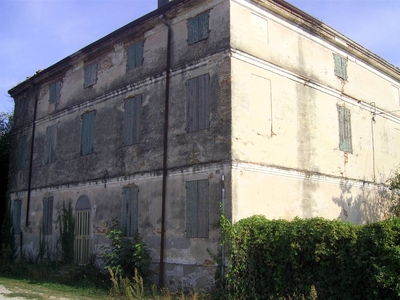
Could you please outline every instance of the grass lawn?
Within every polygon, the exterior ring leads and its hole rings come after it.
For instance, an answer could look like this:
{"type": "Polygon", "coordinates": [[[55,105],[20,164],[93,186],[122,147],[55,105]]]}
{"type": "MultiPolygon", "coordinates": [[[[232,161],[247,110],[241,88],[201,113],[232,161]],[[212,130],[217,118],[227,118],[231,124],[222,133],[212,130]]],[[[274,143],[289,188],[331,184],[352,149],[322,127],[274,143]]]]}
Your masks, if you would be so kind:
{"type": "Polygon", "coordinates": [[[94,287],[89,287],[71,286],[64,284],[54,283],[46,281],[35,281],[23,279],[12,279],[4,277],[0,277],[0,284],[8,289],[12,293],[2,294],[11,299],[17,297],[23,297],[27,299],[39,299],[37,300],[46,299],[109,299],[109,290],[98,289],[94,287]]]}

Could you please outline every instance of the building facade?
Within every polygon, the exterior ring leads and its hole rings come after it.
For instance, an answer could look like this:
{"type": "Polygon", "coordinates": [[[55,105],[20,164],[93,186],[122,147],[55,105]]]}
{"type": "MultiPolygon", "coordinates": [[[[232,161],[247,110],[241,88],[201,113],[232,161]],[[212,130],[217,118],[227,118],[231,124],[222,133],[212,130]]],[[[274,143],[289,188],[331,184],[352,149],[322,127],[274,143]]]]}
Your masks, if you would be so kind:
{"type": "Polygon", "coordinates": [[[324,24],[282,0],[176,0],[159,2],[158,9],[110,34],[24,81],[9,92],[15,101],[10,197],[13,204],[14,222],[21,252],[27,256],[37,256],[40,236],[44,236],[53,256],[57,256],[58,229],[56,220],[63,203],[71,201],[77,221],[75,252],[76,263],[87,263],[92,253],[101,258],[100,247],[108,242],[106,234],[114,220],[119,221],[127,236],[139,233],[149,246],[155,278],[170,288],[213,288],[216,266],[215,257],[220,249],[218,222],[221,202],[226,215],[234,222],[255,214],[265,214],[268,218],[321,217],[364,223],[382,219],[385,211],[379,197],[379,185],[400,162],[400,70],[324,24]]]}

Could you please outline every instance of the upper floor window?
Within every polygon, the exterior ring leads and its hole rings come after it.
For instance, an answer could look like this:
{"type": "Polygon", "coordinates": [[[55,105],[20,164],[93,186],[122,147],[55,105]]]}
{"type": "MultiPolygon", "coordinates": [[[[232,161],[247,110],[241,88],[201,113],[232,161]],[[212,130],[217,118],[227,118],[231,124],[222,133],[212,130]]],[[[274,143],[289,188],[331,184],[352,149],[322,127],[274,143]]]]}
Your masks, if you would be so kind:
{"type": "Polygon", "coordinates": [[[91,112],[86,113],[81,116],[82,120],[81,137],[81,155],[87,155],[93,153],[94,128],[95,122],[95,111],[91,111],[91,112]]]}
{"type": "Polygon", "coordinates": [[[51,84],[50,83],[49,90],[49,103],[54,103],[59,101],[60,97],[61,85],[61,81],[58,81],[51,84]]]}
{"type": "Polygon", "coordinates": [[[208,179],[203,179],[205,180],[189,181],[186,184],[186,238],[208,238],[209,222],[209,209],[208,205],[209,199],[209,184],[208,179]]]}
{"type": "Polygon", "coordinates": [[[94,64],[87,65],[84,70],[84,87],[86,88],[95,84],[96,84],[97,80],[97,76],[98,64],[96,63],[92,63],[94,64]]]}
{"type": "Polygon", "coordinates": [[[343,57],[338,55],[339,54],[334,54],[335,70],[335,75],[342,79],[347,81],[348,80],[347,69],[347,59],[343,57]]]}
{"type": "Polygon", "coordinates": [[[189,44],[193,44],[200,41],[208,38],[209,36],[209,11],[207,11],[203,13],[198,15],[193,18],[188,20],[188,42],[189,44]]]}
{"type": "Polygon", "coordinates": [[[143,65],[143,54],[144,42],[142,41],[128,48],[127,55],[127,69],[130,70],[143,65]]]}
{"type": "Polygon", "coordinates": [[[341,151],[352,153],[352,143],[351,122],[351,116],[350,109],[346,108],[343,106],[338,106],[339,131],[339,147],[341,151]]]}
{"type": "Polygon", "coordinates": [[[206,74],[187,80],[187,131],[189,132],[198,131],[204,129],[209,128],[210,100],[210,79],[209,74],[206,74]]]}
{"type": "Polygon", "coordinates": [[[124,144],[129,145],[136,144],[140,142],[141,120],[141,113],[142,97],[143,96],[139,95],[135,97],[125,100],[124,109],[124,144]]]}
{"type": "Polygon", "coordinates": [[[45,163],[47,164],[55,162],[56,141],[57,126],[56,124],[51,126],[47,127],[46,131],[46,135],[45,154],[45,163]]]}

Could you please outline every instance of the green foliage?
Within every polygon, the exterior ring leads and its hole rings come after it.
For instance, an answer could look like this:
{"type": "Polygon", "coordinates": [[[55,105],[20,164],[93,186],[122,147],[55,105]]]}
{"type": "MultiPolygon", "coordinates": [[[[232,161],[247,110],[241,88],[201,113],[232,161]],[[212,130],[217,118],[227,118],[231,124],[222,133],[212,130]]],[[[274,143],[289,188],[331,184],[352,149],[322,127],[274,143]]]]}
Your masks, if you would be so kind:
{"type": "Polygon", "coordinates": [[[0,251],[1,257],[1,264],[6,264],[10,263],[14,260],[16,248],[15,242],[13,222],[12,216],[11,205],[11,201],[7,201],[6,209],[3,220],[1,234],[1,247],[0,251]]]}
{"type": "Polygon", "coordinates": [[[11,129],[13,122],[12,114],[1,112],[0,115],[0,223],[2,227],[0,234],[0,238],[1,244],[0,251],[2,262],[9,261],[14,258],[15,248],[14,241],[11,241],[10,234],[12,233],[11,238],[14,239],[14,232],[12,232],[12,218],[11,209],[7,194],[9,169],[11,142],[11,129]]]}
{"type": "Polygon", "coordinates": [[[400,219],[392,219],[372,224],[359,226],[339,221],[329,221],[321,218],[305,219],[296,219],[290,222],[283,220],[268,220],[262,216],[254,216],[240,221],[233,225],[222,215],[221,220],[222,229],[228,243],[230,265],[226,278],[226,291],[230,299],[280,299],[284,298],[325,299],[399,299],[400,292],[400,219]],[[300,298],[293,295],[302,295],[300,298]]]}
{"type": "Polygon", "coordinates": [[[387,182],[390,192],[388,195],[388,197],[391,202],[391,213],[396,217],[400,217],[400,169],[398,169],[393,172],[392,173],[391,177],[387,180],[387,182]]]}
{"type": "Polygon", "coordinates": [[[66,264],[70,264],[74,262],[74,240],[75,220],[72,207],[71,200],[68,201],[68,207],[65,206],[65,202],[63,202],[63,206],[59,213],[58,218],[59,232],[60,234],[58,242],[61,247],[61,251],[62,255],[61,260],[66,264]]]}
{"type": "Polygon", "coordinates": [[[132,237],[125,237],[122,230],[117,225],[112,229],[111,229],[107,236],[111,241],[111,245],[108,247],[103,247],[103,252],[106,262],[106,268],[111,269],[116,276],[129,277],[134,276],[134,270],[136,269],[141,277],[147,279],[149,272],[150,259],[146,245],[141,240],[139,235],[132,237]]]}

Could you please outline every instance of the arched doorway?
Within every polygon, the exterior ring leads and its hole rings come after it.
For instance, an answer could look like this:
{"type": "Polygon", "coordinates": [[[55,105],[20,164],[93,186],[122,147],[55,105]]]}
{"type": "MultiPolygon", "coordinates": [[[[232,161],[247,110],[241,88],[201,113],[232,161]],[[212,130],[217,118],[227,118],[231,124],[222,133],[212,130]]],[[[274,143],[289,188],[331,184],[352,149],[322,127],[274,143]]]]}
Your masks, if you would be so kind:
{"type": "Polygon", "coordinates": [[[90,203],[89,199],[85,194],[79,197],[76,205],[75,216],[75,241],[74,246],[75,262],[79,264],[86,264],[89,262],[90,252],[90,232],[91,234],[90,225],[90,203]]]}

